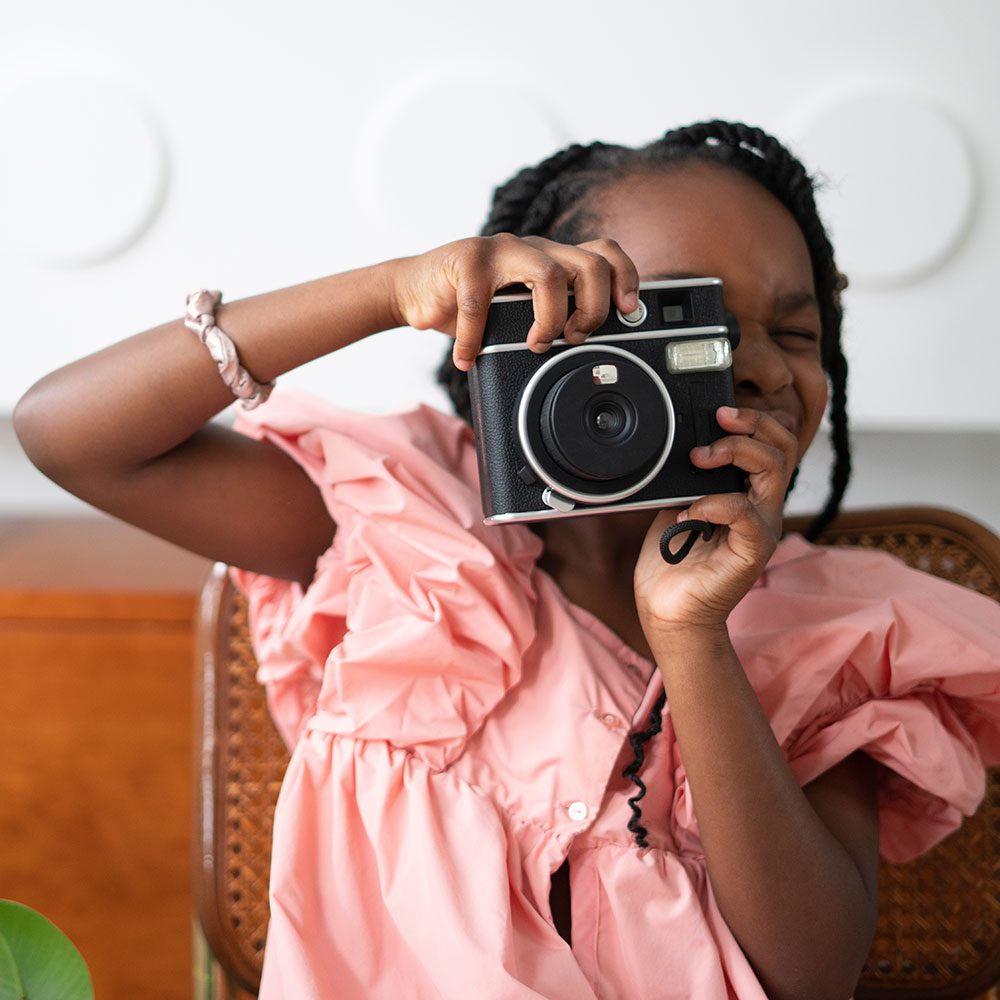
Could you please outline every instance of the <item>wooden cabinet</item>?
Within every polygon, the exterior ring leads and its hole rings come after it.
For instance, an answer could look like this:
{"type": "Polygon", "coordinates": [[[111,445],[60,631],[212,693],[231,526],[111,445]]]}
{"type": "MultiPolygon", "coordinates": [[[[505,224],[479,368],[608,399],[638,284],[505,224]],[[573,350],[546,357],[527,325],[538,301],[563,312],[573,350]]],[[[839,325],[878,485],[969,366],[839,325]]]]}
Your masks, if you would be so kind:
{"type": "Polygon", "coordinates": [[[193,621],[199,588],[210,564],[133,528],[96,515],[92,518],[0,520],[0,896],[33,906],[60,926],[80,948],[91,970],[98,999],[186,998],[192,997],[192,749],[193,621]]]}

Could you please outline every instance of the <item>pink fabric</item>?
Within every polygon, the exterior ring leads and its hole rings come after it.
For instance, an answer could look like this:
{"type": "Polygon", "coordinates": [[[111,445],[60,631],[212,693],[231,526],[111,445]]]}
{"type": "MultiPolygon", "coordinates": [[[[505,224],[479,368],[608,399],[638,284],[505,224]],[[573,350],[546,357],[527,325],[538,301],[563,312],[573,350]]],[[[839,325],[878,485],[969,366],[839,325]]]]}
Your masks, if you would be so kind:
{"type": "MultiPolygon", "coordinates": [[[[237,428],[289,452],[317,483],[338,528],[309,588],[235,569],[231,578],[249,596],[253,636],[271,711],[293,753],[275,814],[269,924],[261,1000],[409,998],[597,1000],[766,997],[714,902],[682,761],[666,706],[661,734],[647,744],[643,817],[652,847],[640,850],[627,830],[631,785],[620,773],[633,757],[626,733],[644,726],[660,690],[658,672],[593,615],[569,602],[551,578],[535,566],[542,544],[525,525],[483,526],[472,432],[461,420],[426,406],[382,417],[346,411],[286,390],[260,409],[238,417],[237,428]],[[550,877],[568,855],[571,875],[573,948],[556,933],[549,909],[550,877]]],[[[974,812],[985,792],[984,764],[1000,764],[1000,608],[981,595],[916,572],[882,552],[821,549],[790,535],[729,621],[736,650],[798,780],[805,784],[860,748],[888,767],[879,795],[882,855],[899,862],[929,849],[974,812]]]]}

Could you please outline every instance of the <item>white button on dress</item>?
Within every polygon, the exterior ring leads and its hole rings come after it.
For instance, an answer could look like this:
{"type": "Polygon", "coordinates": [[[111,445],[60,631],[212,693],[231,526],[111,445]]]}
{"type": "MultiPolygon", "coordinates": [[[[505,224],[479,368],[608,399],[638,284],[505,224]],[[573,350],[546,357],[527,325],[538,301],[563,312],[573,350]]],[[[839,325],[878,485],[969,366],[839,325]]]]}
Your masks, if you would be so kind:
{"type": "Polygon", "coordinates": [[[570,804],[568,811],[570,818],[575,821],[581,821],[587,818],[588,812],[587,805],[582,801],[577,800],[570,804]]]}

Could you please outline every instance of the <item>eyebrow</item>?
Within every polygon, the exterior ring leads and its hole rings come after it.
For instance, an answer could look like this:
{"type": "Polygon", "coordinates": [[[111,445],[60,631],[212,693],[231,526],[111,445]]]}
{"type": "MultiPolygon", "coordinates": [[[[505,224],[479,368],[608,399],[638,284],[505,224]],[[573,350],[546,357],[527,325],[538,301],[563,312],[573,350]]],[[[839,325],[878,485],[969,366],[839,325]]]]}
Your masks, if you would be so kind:
{"type": "MultiPolygon", "coordinates": [[[[779,316],[793,313],[805,308],[814,308],[819,310],[819,303],[814,293],[802,291],[783,294],[776,299],[776,312],[779,316]]],[[[663,272],[644,277],[643,281],[674,280],[705,277],[704,275],[687,272],[663,272]]]]}
{"type": "Polygon", "coordinates": [[[802,291],[784,294],[776,299],[776,314],[782,316],[798,312],[803,309],[810,308],[820,311],[819,302],[813,293],[802,291]]]}

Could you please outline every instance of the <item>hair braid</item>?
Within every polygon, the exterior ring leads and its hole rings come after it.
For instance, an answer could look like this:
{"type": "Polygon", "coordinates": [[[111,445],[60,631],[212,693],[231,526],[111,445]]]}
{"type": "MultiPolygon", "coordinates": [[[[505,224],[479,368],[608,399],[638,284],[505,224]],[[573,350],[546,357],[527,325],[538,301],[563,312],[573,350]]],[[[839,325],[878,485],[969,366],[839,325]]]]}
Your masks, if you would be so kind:
{"type": "MultiPolygon", "coordinates": [[[[571,183],[573,171],[587,165],[597,151],[612,148],[601,142],[595,142],[589,145],[574,144],[552,155],[537,165],[523,168],[512,178],[494,190],[492,208],[478,235],[489,236],[508,231],[516,235],[546,234],[557,241],[565,225],[554,227],[554,222],[565,206],[578,207],[593,186],[593,181],[571,183]]],[[[457,413],[471,424],[471,406],[467,374],[455,367],[449,348],[436,371],[436,380],[447,392],[457,413]]],[[[573,237],[570,233],[561,237],[567,241],[573,237]]]]}
{"type": "MultiPolygon", "coordinates": [[[[843,310],[839,293],[848,286],[846,277],[835,267],[833,248],[817,212],[814,194],[815,184],[800,161],[779,141],[758,128],[717,120],[667,132],[660,142],[666,145],[679,145],[691,151],[689,155],[726,163],[752,176],[776,196],[795,218],[806,241],[813,267],[813,278],[820,309],[823,335],[821,345],[822,363],[831,380],[830,417],[835,458],[830,477],[830,493],[823,509],[808,526],[804,535],[813,542],[835,517],[849,481],[851,468],[849,435],[846,404],[847,362],[842,350],[841,333],[843,310]]],[[[789,494],[797,478],[796,469],[788,489],[789,494]]]]}
{"type": "Polygon", "coordinates": [[[834,463],[831,475],[831,490],[823,510],[815,517],[804,535],[814,541],[819,535],[836,517],[851,475],[851,456],[846,402],[847,362],[840,351],[832,361],[831,379],[832,391],[830,415],[834,453],[834,463]]]}
{"type": "Polygon", "coordinates": [[[564,175],[589,157],[594,149],[604,147],[603,143],[596,142],[588,146],[574,144],[554,154],[536,166],[523,168],[511,180],[494,190],[492,207],[488,218],[479,235],[487,236],[509,231],[517,235],[526,235],[547,231],[558,203],[558,186],[564,175]]]}
{"type": "MultiPolygon", "coordinates": [[[[815,205],[815,183],[802,164],[781,142],[761,129],[741,123],[713,120],[670,130],[646,146],[635,148],[604,144],[571,145],[533,167],[527,167],[494,191],[492,209],[479,235],[486,236],[506,231],[519,235],[541,235],[558,242],[577,244],[593,236],[587,231],[592,219],[587,213],[596,194],[635,173],[672,170],[691,161],[706,161],[734,168],[763,184],[793,215],[805,239],[810,257],[822,324],[821,361],[831,383],[830,417],[834,455],[828,500],[803,534],[814,541],[836,515],[850,478],[851,466],[846,397],[848,368],[841,344],[842,308],[840,296],[848,281],[836,268],[833,249],[815,205]]],[[[648,729],[628,735],[636,758],[621,773],[641,789],[628,801],[633,814],[628,826],[640,847],[649,847],[638,804],[647,791],[638,773],[644,762],[643,744],[661,730],[666,694],[662,692],[650,714],[648,729]]],[[[471,424],[467,374],[455,368],[450,347],[437,370],[437,380],[448,392],[458,414],[471,424]]],[[[798,474],[795,469],[789,487],[789,494],[798,474]]]]}

